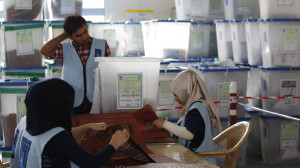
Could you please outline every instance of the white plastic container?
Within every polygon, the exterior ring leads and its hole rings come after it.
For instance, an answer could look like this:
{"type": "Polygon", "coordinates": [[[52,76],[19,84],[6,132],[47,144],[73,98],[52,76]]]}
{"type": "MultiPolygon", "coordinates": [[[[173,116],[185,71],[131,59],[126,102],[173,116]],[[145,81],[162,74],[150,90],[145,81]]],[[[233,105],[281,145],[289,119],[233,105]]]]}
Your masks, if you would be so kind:
{"type": "MultiPolygon", "coordinates": [[[[48,37],[49,39],[47,40],[50,40],[58,36],[64,32],[63,23],[65,22],[61,20],[54,20],[56,21],[51,21],[47,22],[48,28],[48,37]]],[[[71,40],[68,38],[66,39],[62,42],[66,42],[71,40]]]]}
{"type": "MultiPolygon", "coordinates": [[[[278,96],[286,96],[288,97],[299,96],[300,90],[299,86],[300,78],[300,68],[265,68],[261,67],[261,87],[262,91],[261,93],[263,97],[278,96]]],[[[287,115],[300,115],[300,104],[299,99],[292,99],[286,98],[288,99],[262,99],[262,105],[263,109],[287,115]]]]}
{"type": "Polygon", "coordinates": [[[184,0],[176,0],[175,3],[177,20],[189,20],[191,19],[196,20],[200,20],[208,16],[209,12],[209,0],[202,1],[184,0]]]}
{"type": "Polygon", "coordinates": [[[226,60],[229,59],[233,59],[233,54],[232,41],[231,36],[230,25],[229,21],[225,20],[217,20],[216,22],[215,20],[216,26],[217,43],[218,49],[218,57],[220,61],[226,60]]]}
{"type": "Polygon", "coordinates": [[[142,28],[141,24],[137,22],[129,22],[124,25],[125,42],[125,55],[128,56],[142,56],[145,54],[144,51],[144,44],[142,28]]]}
{"type": "Polygon", "coordinates": [[[153,48],[157,48],[155,42],[154,44],[154,40],[155,34],[154,36],[154,31],[150,31],[154,28],[151,28],[155,25],[151,24],[151,21],[142,21],[140,22],[142,25],[142,32],[143,34],[144,46],[145,55],[146,57],[146,53],[149,57],[153,56],[152,57],[156,56],[154,55],[154,51],[153,48]]]}
{"type": "Polygon", "coordinates": [[[209,21],[218,20],[222,20],[226,19],[224,17],[224,3],[222,1],[224,0],[209,0],[209,13],[207,17],[206,16],[206,20],[211,20],[209,21]]]}
{"type": "MultiPolygon", "coordinates": [[[[237,163],[237,167],[245,167],[246,164],[247,152],[248,139],[246,139],[242,145],[239,151],[238,159],[237,163]]],[[[224,151],[226,150],[227,142],[228,141],[224,140],[219,143],[220,145],[215,146],[215,150],[220,151],[224,151]]],[[[227,129],[229,126],[228,118],[220,118],[222,129],[223,130],[227,129]]],[[[225,157],[216,157],[216,165],[220,167],[223,167],[224,165],[225,157]]],[[[237,122],[244,121],[249,121],[249,118],[239,118],[238,117],[237,122]]],[[[213,137],[216,137],[219,133],[214,127],[213,132],[213,137]]]]}
{"type": "Polygon", "coordinates": [[[2,23],[2,31],[4,35],[4,46],[5,50],[1,52],[4,57],[5,67],[38,67],[42,66],[42,56],[39,51],[43,44],[44,30],[44,21],[23,21],[15,22],[13,21],[7,22],[6,21],[2,23]]]}
{"type": "Polygon", "coordinates": [[[124,27],[125,23],[123,22],[97,22],[95,23],[91,23],[91,30],[90,34],[91,36],[96,38],[105,39],[107,42],[111,51],[112,56],[125,56],[125,38],[124,27]]]}
{"type": "Polygon", "coordinates": [[[160,70],[159,79],[158,89],[157,104],[156,113],[158,117],[163,119],[178,120],[180,117],[180,109],[176,109],[176,107],[182,107],[179,103],[175,101],[174,93],[169,89],[169,85],[171,84],[173,80],[181,71],[186,70],[179,68],[176,67],[172,68],[167,68],[167,70],[160,70]]]}
{"type": "Polygon", "coordinates": [[[188,50],[190,33],[190,29],[191,21],[182,21],[160,20],[155,20],[148,23],[144,23],[142,27],[143,29],[143,34],[145,42],[144,41],[145,49],[145,56],[148,57],[165,58],[186,59],[188,55],[188,50]]]}
{"type": "Polygon", "coordinates": [[[176,12],[177,20],[211,20],[211,21],[215,19],[224,19],[224,3],[220,0],[207,0],[203,1],[199,0],[177,0],[176,2],[175,0],[176,12]]]}
{"type": "Polygon", "coordinates": [[[46,75],[45,74],[46,66],[41,66],[43,67],[26,67],[8,68],[3,68],[2,71],[3,74],[2,75],[4,79],[22,79],[34,77],[43,78],[45,78],[46,75]]]}
{"type": "Polygon", "coordinates": [[[189,44],[188,57],[208,57],[209,55],[210,34],[210,29],[213,24],[214,23],[208,22],[192,22],[191,25],[190,35],[189,40],[189,44]]]}
{"type": "Polygon", "coordinates": [[[258,111],[252,111],[252,109],[246,109],[246,114],[251,117],[250,118],[251,130],[249,135],[247,139],[248,143],[247,148],[247,154],[249,154],[249,156],[253,158],[257,158],[261,159],[262,155],[261,141],[260,126],[260,119],[259,121],[260,116],[258,115],[258,111]]]}
{"type": "MultiPolygon", "coordinates": [[[[257,66],[251,66],[250,68],[250,72],[249,70],[247,76],[247,89],[246,96],[251,97],[260,97],[261,95],[262,90],[261,89],[261,80],[260,73],[261,69],[257,66]]],[[[262,108],[262,100],[260,99],[248,99],[247,101],[248,105],[253,106],[258,108],[262,108]]]]}
{"type": "Polygon", "coordinates": [[[263,66],[266,67],[288,67],[286,66],[300,67],[300,39],[299,35],[300,25],[300,19],[262,19],[260,25],[260,32],[261,36],[262,48],[263,66]]]}
{"type": "Polygon", "coordinates": [[[192,60],[171,60],[169,66],[170,67],[180,67],[182,69],[189,69],[193,67],[195,65],[200,65],[200,64],[202,60],[200,59],[194,59],[196,60],[190,59],[192,60]]]}
{"type": "MultiPolygon", "coordinates": [[[[238,95],[244,95],[246,94],[247,82],[247,73],[250,69],[251,68],[243,67],[231,67],[213,66],[210,66],[206,67],[200,67],[198,68],[198,72],[200,76],[204,82],[211,97],[213,101],[225,101],[225,103],[218,103],[217,106],[219,110],[219,113],[220,117],[228,117],[229,115],[229,88],[230,82],[234,81],[237,82],[237,89],[238,95]]],[[[245,112],[244,107],[240,106],[237,106],[237,116],[240,117],[245,117],[245,112]]],[[[238,99],[238,102],[244,103],[247,101],[242,99],[238,99]]]]}
{"type": "Polygon", "coordinates": [[[255,19],[260,18],[259,3],[258,1],[262,1],[260,0],[224,0],[224,10],[225,18],[226,20],[243,19],[251,18],[255,19]]]}
{"type": "Polygon", "coordinates": [[[28,1],[16,0],[4,0],[3,3],[4,20],[7,21],[27,21],[38,20],[42,20],[42,12],[43,0],[32,0],[28,1]]]}
{"type": "Polygon", "coordinates": [[[215,24],[211,26],[210,31],[209,49],[209,56],[216,57],[218,57],[218,53],[217,38],[216,30],[216,26],[215,24]]]}
{"type": "Polygon", "coordinates": [[[44,9],[44,16],[46,20],[52,20],[63,19],[71,15],[81,15],[82,13],[82,0],[73,0],[69,1],[57,0],[44,0],[44,5],[43,3],[44,9]]]}
{"type": "Polygon", "coordinates": [[[52,63],[50,64],[51,63],[47,64],[46,74],[46,78],[61,78],[62,68],[62,64],[58,63],[52,63]]]}
{"type": "Polygon", "coordinates": [[[299,18],[300,16],[300,12],[299,8],[300,6],[300,2],[297,0],[261,0],[259,1],[260,9],[260,16],[265,19],[268,18],[299,18]]]}
{"type": "Polygon", "coordinates": [[[248,63],[247,48],[246,40],[245,25],[241,20],[231,20],[230,23],[230,27],[232,39],[233,55],[233,60],[236,62],[244,63],[248,63]]]}
{"type": "Polygon", "coordinates": [[[258,19],[247,19],[245,20],[244,21],[245,25],[246,37],[247,48],[248,62],[250,65],[262,65],[263,63],[262,59],[261,44],[260,33],[258,33],[260,30],[258,19]]]}
{"type": "MultiPolygon", "coordinates": [[[[161,59],[157,58],[150,58],[140,57],[136,58],[132,57],[98,57],[94,59],[99,62],[99,66],[101,83],[101,113],[122,112],[133,112],[147,104],[148,104],[153,108],[151,109],[156,109],[157,101],[157,96],[159,76],[159,72],[161,59]]],[[[96,76],[97,79],[99,76],[96,76]]]]}
{"type": "Polygon", "coordinates": [[[0,82],[0,86],[1,108],[2,124],[3,132],[3,136],[4,146],[7,147],[12,146],[14,136],[14,132],[16,127],[18,123],[25,114],[26,116],[26,109],[24,101],[26,93],[28,88],[33,82],[28,82],[22,81],[24,82],[0,82]]]}
{"type": "MultiPolygon", "coordinates": [[[[292,163],[299,162],[300,152],[299,141],[300,137],[299,122],[281,118],[282,117],[270,116],[265,116],[260,113],[260,130],[261,136],[262,154],[264,162],[269,164],[276,165],[282,163],[292,163]]],[[[300,116],[293,116],[299,118],[300,116]]]]}

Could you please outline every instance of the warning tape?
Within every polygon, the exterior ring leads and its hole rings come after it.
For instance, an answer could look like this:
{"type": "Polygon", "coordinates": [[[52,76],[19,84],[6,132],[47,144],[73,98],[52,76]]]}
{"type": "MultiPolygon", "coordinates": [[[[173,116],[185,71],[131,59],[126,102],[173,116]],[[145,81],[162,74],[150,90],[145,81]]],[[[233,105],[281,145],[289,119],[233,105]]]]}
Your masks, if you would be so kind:
{"type": "MultiPolygon", "coordinates": [[[[237,96],[237,99],[253,99],[251,100],[256,99],[299,99],[300,97],[298,96],[266,96],[268,97],[264,96],[259,97],[243,96],[237,96]]],[[[224,100],[220,101],[214,101],[214,104],[227,103],[232,103],[232,99],[231,101],[229,100],[224,100]]],[[[181,109],[184,107],[182,106],[178,107],[175,107],[171,109],[158,109],[155,111],[164,111],[177,109],[181,109]]]]}
{"type": "Polygon", "coordinates": [[[300,119],[298,118],[297,118],[290,116],[274,112],[262,109],[256,107],[241,103],[237,103],[240,105],[247,108],[247,107],[253,109],[257,111],[261,111],[261,112],[269,114],[274,115],[288,119],[296,121],[298,121],[299,123],[300,119]]]}
{"type": "Polygon", "coordinates": [[[269,96],[265,97],[267,96],[261,97],[257,97],[243,96],[236,96],[240,99],[299,99],[300,97],[296,96],[269,96]]]}

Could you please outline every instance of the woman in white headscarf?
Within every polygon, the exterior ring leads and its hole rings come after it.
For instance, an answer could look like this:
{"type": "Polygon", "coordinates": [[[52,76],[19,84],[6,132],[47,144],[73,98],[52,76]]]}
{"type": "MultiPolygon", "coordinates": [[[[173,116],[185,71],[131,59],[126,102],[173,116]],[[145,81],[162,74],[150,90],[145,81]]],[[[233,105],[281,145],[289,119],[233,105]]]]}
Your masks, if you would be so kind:
{"type": "MultiPolygon", "coordinates": [[[[199,75],[195,71],[191,70],[187,70],[178,74],[171,84],[170,89],[174,94],[176,101],[183,106],[180,119],[178,120],[177,125],[159,118],[152,123],[159,128],[163,128],[174,134],[173,135],[173,138],[178,138],[180,144],[181,144],[192,151],[198,153],[196,152],[212,151],[214,150],[212,132],[212,126],[220,130],[221,130],[221,127],[218,110],[215,105],[212,101],[204,84],[199,75]]],[[[212,163],[216,163],[216,162],[215,158],[204,158],[212,163]]]]}

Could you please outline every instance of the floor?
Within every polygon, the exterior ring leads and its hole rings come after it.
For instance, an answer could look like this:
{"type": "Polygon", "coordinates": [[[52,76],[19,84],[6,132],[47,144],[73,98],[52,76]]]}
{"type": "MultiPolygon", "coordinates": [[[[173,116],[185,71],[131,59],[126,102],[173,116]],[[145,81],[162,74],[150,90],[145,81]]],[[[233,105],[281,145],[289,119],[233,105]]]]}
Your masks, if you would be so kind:
{"type": "Polygon", "coordinates": [[[292,160],[287,160],[283,162],[283,161],[275,165],[268,164],[263,161],[262,156],[252,156],[248,154],[250,153],[246,153],[246,162],[243,162],[241,158],[239,158],[239,163],[238,168],[300,168],[300,157],[292,160]]]}
{"type": "Polygon", "coordinates": [[[283,163],[281,163],[276,165],[272,165],[264,163],[262,159],[254,158],[250,158],[248,157],[246,161],[246,166],[242,168],[299,168],[300,166],[300,157],[298,162],[296,161],[291,161],[283,163]]]}

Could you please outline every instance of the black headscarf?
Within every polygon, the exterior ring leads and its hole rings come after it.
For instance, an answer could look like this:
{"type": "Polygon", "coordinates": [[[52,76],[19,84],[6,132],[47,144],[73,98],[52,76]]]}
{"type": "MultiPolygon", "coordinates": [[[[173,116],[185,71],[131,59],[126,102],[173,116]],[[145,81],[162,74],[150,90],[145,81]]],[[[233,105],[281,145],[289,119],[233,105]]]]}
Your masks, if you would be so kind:
{"type": "Polygon", "coordinates": [[[54,78],[52,79],[48,79],[31,85],[26,95],[25,102],[26,107],[27,111],[27,124],[26,129],[32,136],[36,136],[49,130],[56,127],[63,127],[66,131],[71,132],[72,125],[71,114],[74,102],[74,96],[75,92],[71,85],[60,79],[54,78]]]}

